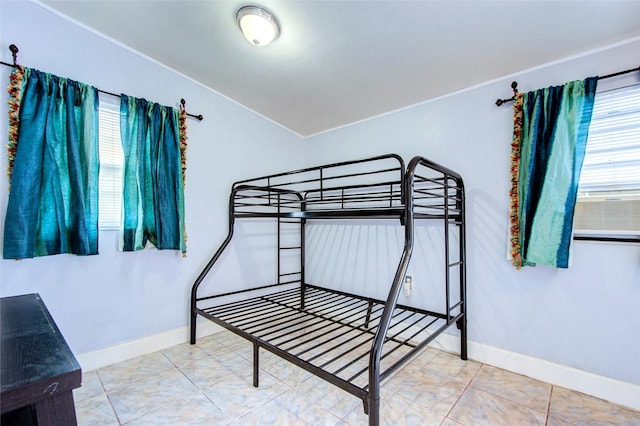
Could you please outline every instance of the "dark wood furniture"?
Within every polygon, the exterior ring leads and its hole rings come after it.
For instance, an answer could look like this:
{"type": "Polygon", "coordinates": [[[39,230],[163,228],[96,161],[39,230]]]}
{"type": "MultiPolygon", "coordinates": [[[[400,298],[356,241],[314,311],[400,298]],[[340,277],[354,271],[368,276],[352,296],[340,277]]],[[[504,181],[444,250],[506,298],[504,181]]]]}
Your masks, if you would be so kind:
{"type": "Polygon", "coordinates": [[[1,422],[3,426],[15,425],[77,425],[72,390],[81,385],[81,368],[42,300],[38,294],[0,298],[0,327],[1,331],[0,354],[0,402],[2,417],[1,422]]]}

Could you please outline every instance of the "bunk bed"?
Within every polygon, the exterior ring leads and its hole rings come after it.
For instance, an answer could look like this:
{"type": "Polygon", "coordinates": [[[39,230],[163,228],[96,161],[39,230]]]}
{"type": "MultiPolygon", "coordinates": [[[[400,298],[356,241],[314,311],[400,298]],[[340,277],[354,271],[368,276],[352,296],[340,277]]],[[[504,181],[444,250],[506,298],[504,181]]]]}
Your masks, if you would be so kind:
{"type": "Polygon", "coordinates": [[[195,345],[197,316],[202,316],[246,339],[253,344],[253,385],[259,386],[259,348],[264,349],[324,379],[361,399],[371,426],[380,422],[380,387],[382,382],[454,323],[461,332],[460,357],[467,360],[465,229],[465,205],[463,180],[458,173],[422,157],[414,157],[406,166],[401,156],[390,154],[371,158],[325,165],[240,181],[233,184],[229,200],[229,234],[192,285],[190,307],[191,318],[190,341],[195,345]],[[353,294],[307,282],[305,275],[305,226],[309,223],[335,219],[396,219],[404,229],[404,245],[393,281],[389,285],[386,301],[362,294],[353,294]],[[266,218],[276,222],[274,247],[277,253],[277,271],[274,281],[251,288],[217,294],[200,294],[199,288],[232,240],[236,220],[266,218]],[[438,311],[398,303],[414,247],[416,222],[423,220],[437,224],[440,231],[443,256],[441,292],[444,298],[438,311]],[[283,257],[296,255],[296,268],[285,267],[283,257]],[[293,228],[298,237],[294,244],[282,236],[293,228]]]}

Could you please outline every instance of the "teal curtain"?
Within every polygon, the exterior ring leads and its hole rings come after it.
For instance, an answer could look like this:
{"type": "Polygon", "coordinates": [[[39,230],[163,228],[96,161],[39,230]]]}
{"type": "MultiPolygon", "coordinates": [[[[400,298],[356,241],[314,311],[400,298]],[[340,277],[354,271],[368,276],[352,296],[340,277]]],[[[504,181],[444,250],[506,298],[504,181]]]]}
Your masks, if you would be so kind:
{"type": "Polygon", "coordinates": [[[184,223],[184,194],[180,145],[179,114],[177,110],[141,99],[122,95],[120,108],[121,134],[124,156],[123,193],[123,226],[121,234],[121,246],[123,251],[134,251],[144,249],[149,243],[157,248],[186,251],[184,223]]]}
{"type": "Polygon", "coordinates": [[[77,82],[25,67],[21,90],[17,143],[11,173],[11,181],[4,232],[3,255],[4,259],[17,259],[65,253],[88,255],[98,254],[98,97],[96,88],[77,82]]]}
{"type": "Polygon", "coordinates": [[[568,82],[564,85],[537,90],[524,94],[522,100],[522,122],[519,165],[517,172],[518,224],[521,265],[543,264],[566,269],[569,263],[575,205],[580,173],[584,157],[597,83],[597,76],[583,81],[568,82]]]}

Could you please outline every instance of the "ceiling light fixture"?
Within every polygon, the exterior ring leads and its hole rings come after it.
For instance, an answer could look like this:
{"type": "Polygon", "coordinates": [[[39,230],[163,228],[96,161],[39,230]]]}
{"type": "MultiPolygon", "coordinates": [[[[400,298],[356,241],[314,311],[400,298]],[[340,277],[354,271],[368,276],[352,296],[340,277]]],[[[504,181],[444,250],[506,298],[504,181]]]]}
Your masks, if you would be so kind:
{"type": "Polygon", "coordinates": [[[239,26],[247,40],[255,46],[266,46],[279,36],[279,25],[277,20],[270,12],[259,6],[245,6],[238,10],[236,17],[239,26]]]}

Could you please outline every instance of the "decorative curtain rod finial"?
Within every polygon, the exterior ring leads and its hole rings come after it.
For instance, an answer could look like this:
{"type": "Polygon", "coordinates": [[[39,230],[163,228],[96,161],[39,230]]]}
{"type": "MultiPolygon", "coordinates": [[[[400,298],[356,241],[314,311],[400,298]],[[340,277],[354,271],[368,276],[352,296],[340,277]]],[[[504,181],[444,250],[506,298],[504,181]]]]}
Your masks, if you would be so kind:
{"type": "Polygon", "coordinates": [[[19,51],[18,47],[14,44],[9,45],[9,49],[12,53],[13,63],[14,66],[17,66],[17,54],[19,51]]]}
{"type": "MultiPolygon", "coordinates": [[[[187,116],[189,116],[198,120],[198,121],[202,121],[204,117],[203,116],[202,114],[196,115],[187,113],[187,116]]],[[[180,109],[186,112],[186,102],[184,98],[181,98],[180,101],[180,109]]]]}
{"type": "Polygon", "coordinates": [[[514,101],[518,93],[517,87],[518,85],[517,81],[513,81],[511,84],[511,88],[512,88],[514,94],[513,97],[506,99],[497,99],[495,103],[498,107],[508,102],[514,101]]]}

